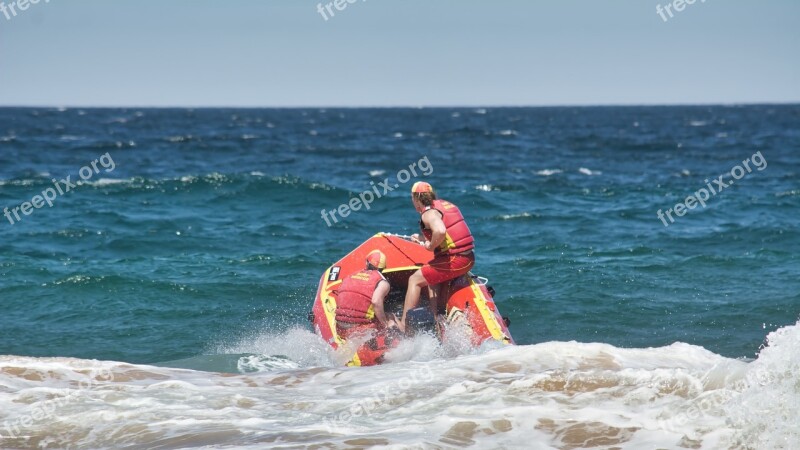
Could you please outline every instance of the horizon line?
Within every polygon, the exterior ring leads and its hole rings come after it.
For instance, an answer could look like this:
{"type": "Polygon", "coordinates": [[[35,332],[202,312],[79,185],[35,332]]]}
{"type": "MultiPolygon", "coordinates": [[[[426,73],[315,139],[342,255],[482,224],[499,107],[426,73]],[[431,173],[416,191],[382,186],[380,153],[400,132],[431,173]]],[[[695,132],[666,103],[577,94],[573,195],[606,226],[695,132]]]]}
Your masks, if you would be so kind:
{"type": "Polygon", "coordinates": [[[34,109],[38,108],[51,109],[463,109],[486,108],[506,109],[519,108],[563,108],[567,107],[588,108],[617,107],[691,107],[714,106],[732,107],[741,106],[787,106],[800,105],[800,100],[775,102],[771,101],[761,102],[740,102],[662,103],[591,103],[582,104],[578,103],[528,105],[496,104],[410,105],[280,105],[276,106],[232,105],[173,105],[169,106],[159,105],[45,105],[41,104],[21,105],[0,105],[0,109],[34,109]]]}

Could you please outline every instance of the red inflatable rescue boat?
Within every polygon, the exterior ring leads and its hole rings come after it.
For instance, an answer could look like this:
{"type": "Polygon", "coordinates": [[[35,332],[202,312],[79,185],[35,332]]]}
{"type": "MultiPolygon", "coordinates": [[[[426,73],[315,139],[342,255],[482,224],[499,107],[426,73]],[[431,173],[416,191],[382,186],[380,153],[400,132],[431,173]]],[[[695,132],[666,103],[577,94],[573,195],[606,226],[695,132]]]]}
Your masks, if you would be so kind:
{"type": "MultiPolygon", "coordinates": [[[[401,316],[409,277],[425,263],[432,259],[432,253],[407,237],[383,233],[379,233],[366,241],[326,270],[321,277],[312,310],[309,317],[317,333],[335,349],[349,353],[345,357],[349,366],[368,366],[382,363],[387,352],[398,345],[405,336],[395,330],[381,330],[376,327],[369,327],[363,341],[350,345],[337,331],[336,322],[337,288],[345,278],[364,269],[366,256],[373,250],[380,250],[386,255],[387,267],[382,273],[391,284],[391,290],[384,304],[385,312],[401,316]]],[[[447,299],[445,311],[438,311],[435,319],[428,305],[427,289],[423,289],[419,308],[408,315],[408,328],[425,329],[426,315],[430,318],[430,328],[440,340],[455,339],[466,339],[473,347],[492,340],[505,344],[514,344],[508,329],[508,320],[502,317],[493,299],[493,289],[486,284],[487,280],[468,273],[441,286],[441,295],[447,299]],[[455,323],[468,332],[447,333],[455,323]]]]}

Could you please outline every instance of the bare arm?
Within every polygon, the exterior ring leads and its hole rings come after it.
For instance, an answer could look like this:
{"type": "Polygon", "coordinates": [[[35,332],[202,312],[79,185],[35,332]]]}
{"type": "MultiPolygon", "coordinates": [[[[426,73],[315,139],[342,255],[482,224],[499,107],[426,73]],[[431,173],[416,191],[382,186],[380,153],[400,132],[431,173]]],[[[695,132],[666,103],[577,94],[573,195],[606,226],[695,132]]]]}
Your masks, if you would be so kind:
{"type": "Polygon", "coordinates": [[[390,285],[388,281],[383,280],[378,283],[371,300],[374,310],[375,316],[383,326],[388,326],[388,320],[385,313],[384,306],[384,300],[390,290],[390,285]]]}
{"type": "Polygon", "coordinates": [[[446,228],[440,213],[436,210],[431,209],[423,214],[422,219],[424,224],[431,230],[432,234],[431,240],[425,244],[426,248],[432,251],[440,245],[444,241],[446,234],[446,228]]]}

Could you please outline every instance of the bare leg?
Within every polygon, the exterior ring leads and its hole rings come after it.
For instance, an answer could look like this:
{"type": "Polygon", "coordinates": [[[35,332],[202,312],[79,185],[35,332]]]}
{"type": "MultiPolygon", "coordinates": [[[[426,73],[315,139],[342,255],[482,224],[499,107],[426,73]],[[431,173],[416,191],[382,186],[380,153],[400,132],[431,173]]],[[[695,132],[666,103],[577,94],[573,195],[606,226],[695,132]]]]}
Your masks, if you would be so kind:
{"type": "Polygon", "coordinates": [[[447,281],[437,286],[439,287],[438,302],[438,306],[439,310],[444,312],[445,316],[447,313],[447,304],[449,300],[450,292],[450,281],[447,281]]]}
{"type": "Polygon", "coordinates": [[[409,279],[407,291],[404,304],[403,314],[401,319],[404,329],[406,317],[408,311],[417,307],[418,306],[422,288],[427,286],[427,283],[422,275],[421,271],[417,270],[409,279]]]}
{"type": "Polygon", "coordinates": [[[429,296],[429,308],[434,317],[438,316],[438,309],[439,297],[440,285],[435,285],[433,286],[428,286],[429,296]]]}

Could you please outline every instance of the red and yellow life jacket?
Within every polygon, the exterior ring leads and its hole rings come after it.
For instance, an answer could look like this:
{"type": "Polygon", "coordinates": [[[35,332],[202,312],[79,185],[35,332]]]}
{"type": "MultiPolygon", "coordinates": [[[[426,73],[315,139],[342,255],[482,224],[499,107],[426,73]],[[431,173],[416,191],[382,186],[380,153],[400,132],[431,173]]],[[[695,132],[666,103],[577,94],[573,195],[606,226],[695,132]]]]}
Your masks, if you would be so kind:
{"type": "MultiPolygon", "coordinates": [[[[434,255],[444,254],[453,255],[469,251],[474,249],[474,239],[460,211],[456,205],[447,201],[438,199],[433,201],[432,205],[424,210],[434,209],[442,214],[442,219],[446,228],[446,234],[444,239],[440,245],[434,249],[434,255]]],[[[429,242],[432,238],[432,231],[426,228],[422,220],[420,220],[420,229],[429,242]]]]}
{"type": "Polygon", "coordinates": [[[344,323],[355,324],[367,324],[371,323],[375,320],[372,302],[372,297],[379,282],[385,280],[384,276],[377,270],[363,270],[346,278],[342,283],[338,290],[336,314],[336,321],[344,323]]]}

